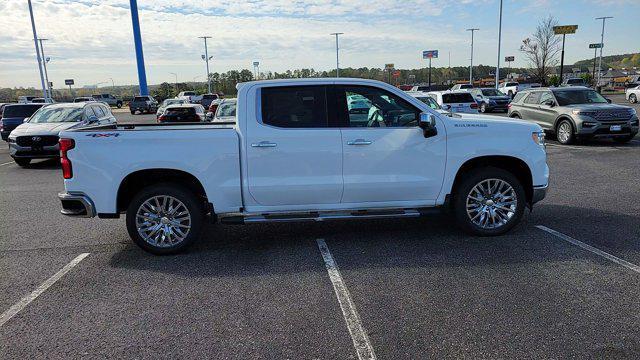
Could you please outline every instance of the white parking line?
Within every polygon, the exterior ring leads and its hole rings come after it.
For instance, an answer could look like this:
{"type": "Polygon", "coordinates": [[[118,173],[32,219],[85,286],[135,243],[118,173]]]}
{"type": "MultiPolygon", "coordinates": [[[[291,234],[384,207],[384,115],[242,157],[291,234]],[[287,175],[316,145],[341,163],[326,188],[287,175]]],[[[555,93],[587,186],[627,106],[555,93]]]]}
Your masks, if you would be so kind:
{"type": "Polygon", "coordinates": [[[22,310],[29,304],[55,283],[86,257],[90,254],[88,253],[82,253],[75,258],[37,288],[31,293],[23,298],[6,311],[0,315],[0,327],[4,325],[8,321],[22,310]]]}
{"type": "Polygon", "coordinates": [[[610,254],[573,238],[569,236],[547,227],[542,225],[537,225],[536,227],[557,237],[568,242],[609,260],[635,272],[640,273],[640,266],[634,264],[610,254]]]}
{"type": "Polygon", "coordinates": [[[0,164],[0,166],[9,165],[15,163],[12,161],[10,162],[8,162],[0,164]]]}
{"type": "Polygon", "coordinates": [[[317,243],[323,258],[331,281],[349,331],[353,341],[359,360],[372,359],[377,359],[367,334],[362,325],[362,323],[352,299],[339,271],[338,267],[333,258],[324,240],[322,239],[317,239],[317,243]]]}

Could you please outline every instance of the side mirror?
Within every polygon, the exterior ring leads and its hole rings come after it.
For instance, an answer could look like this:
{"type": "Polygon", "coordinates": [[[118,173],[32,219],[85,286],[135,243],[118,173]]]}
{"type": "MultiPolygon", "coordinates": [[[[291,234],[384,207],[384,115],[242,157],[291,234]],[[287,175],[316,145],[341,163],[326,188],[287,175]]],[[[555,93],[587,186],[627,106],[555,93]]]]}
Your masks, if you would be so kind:
{"type": "Polygon", "coordinates": [[[612,103],[612,100],[608,98],[606,98],[606,100],[608,103],[612,103]]]}
{"type": "Polygon", "coordinates": [[[424,137],[427,138],[437,135],[436,120],[435,115],[428,113],[421,113],[419,116],[419,127],[423,129],[424,137]]]}
{"type": "Polygon", "coordinates": [[[548,106],[550,107],[554,107],[555,105],[555,101],[553,99],[550,99],[546,100],[543,104],[548,106]]]}
{"type": "Polygon", "coordinates": [[[477,95],[476,98],[480,100],[484,98],[483,97],[482,95],[477,95]]]}
{"type": "Polygon", "coordinates": [[[27,117],[23,119],[23,123],[24,123],[28,122],[30,118],[28,117],[27,117]]]}
{"type": "Polygon", "coordinates": [[[90,124],[97,123],[99,121],[98,117],[94,115],[90,115],[87,120],[87,123],[90,124]]]}

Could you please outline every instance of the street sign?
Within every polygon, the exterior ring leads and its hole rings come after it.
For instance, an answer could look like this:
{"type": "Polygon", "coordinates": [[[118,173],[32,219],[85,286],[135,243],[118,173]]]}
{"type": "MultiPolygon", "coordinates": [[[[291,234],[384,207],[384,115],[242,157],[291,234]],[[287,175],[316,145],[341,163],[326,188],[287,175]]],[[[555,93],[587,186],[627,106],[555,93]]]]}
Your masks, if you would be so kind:
{"type": "Polygon", "coordinates": [[[258,61],[254,61],[253,64],[253,66],[259,66],[259,62],[258,61]]]}
{"type": "Polygon", "coordinates": [[[602,43],[591,43],[593,44],[589,44],[589,48],[592,49],[596,49],[604,47],[602,43]]]}
{"type": "Polygon", "coordinates": [[[65,85],[74,85],[74,80],[72,79],[65,79],[65,85]]]}
{"type": "Polygon", "coordinates": [[[513,56],[506,56],[505,58],[505,62],[511,62],[515,60],[515,57],[513,56]]]}
{"type": "Polygon", "coordinates": [[[394,68],[394,64],[392,63],[388,63],[390,64],[385,64],[385,69],[387,70],[392,69],[394,68]]]}
{"type": "Polygon", "coordinates": [[[396,70],[393,72],[393,76],[395,77],[399,77],[401,74],[400,70],[396,70]]]}
{"type": "Polygon", "coordinates": [[[561,26],[554,26],[553,28],[554,32],[556,35],[569,34],[573,34],[577,31],[578,25],[563,25],[561,26]]]}
{"type": "Polygon", "coordinates": [[[427,51],[423,51],[423,59],[439,58],[438,57],[438,50],[425,50],[427,51]]]}

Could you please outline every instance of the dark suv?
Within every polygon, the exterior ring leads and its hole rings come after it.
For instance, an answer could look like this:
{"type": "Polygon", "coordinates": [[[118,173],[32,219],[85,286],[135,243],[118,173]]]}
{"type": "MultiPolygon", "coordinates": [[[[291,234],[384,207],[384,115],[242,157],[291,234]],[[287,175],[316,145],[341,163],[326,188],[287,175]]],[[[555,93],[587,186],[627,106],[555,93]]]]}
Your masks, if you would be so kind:
{"type": "Polygon", "coordinates": [[[639,121],[635,109],[627,106],[613,104],[594,90],[589,88],[576,86],[576,87],[542,88],[520,92],[515,97],[509,107],[508,115],[513,118],[519,118],[535,122],[544,129],[556,133],[558,141],[562,144],[570,144],[578,138],[611,138],[617,142],[622,143],[630,141],[638,132],[639,121]]]}
{"type": "Polygon", "coordinates": [[[6,104],[3,109],[2,116],[0,119],[0,133],[2,140],[8,141],[9,133],[22,123],[45,104],[30,104],[6,104]]]}

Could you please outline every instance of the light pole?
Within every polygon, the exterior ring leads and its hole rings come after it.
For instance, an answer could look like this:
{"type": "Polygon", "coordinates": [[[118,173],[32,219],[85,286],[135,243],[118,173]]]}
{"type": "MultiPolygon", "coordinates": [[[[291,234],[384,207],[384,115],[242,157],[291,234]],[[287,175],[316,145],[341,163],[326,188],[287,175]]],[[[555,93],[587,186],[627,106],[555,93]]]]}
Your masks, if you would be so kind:
{"type": "Polygon", "coordinates": [[[43,41],[47,41],[49,39],[45,38],[40,38],[38,39],[40,46],[40,50],[43,61],[43,65],[45,76],[46,87],[48,90],[49,97],[52,98],[52,91],[48,77],[48,73],[46,65],[50,60],[50,58],[46,57],[44,53],[43,46],[43,41]]]}
{"type": "Polygon", "coordinates": [[[210,36],[202,36],[198,38],[204,39],[205,54],[202,57],[203,61],[204,59],[206,63],[206,72],[208,89],[208,93],[211,93],[211,85],[210,78],[209,73],[210,75],[209,68],[209,60],[212,59],[212,55],[211,58],[208,54],[207,38],[208,39],[212,37],[210,36]]]}
{"type": "Polygon", "coordinates": [[[177,73],[171,72],[169,73],[175,76],[174,88],[177,96],[178,92],[177,84],[178,80],[177,73]]]}
{"type": "Polygon", "coordinates": [[[112,84],[112,91],[115,91],[115,86],[113,78],[109,78],[112,84]]]}
{"type": "Polygon", "coordinates": [[[500,0],[499,21],[499,29],[497,59],[496,71],[495,82],[495,87],[497,90],[499,82],[500,64],[500,60],[501,56],[500,52],[501,48],[501,38],[502,16],[503,2],[504,1],[500,0]]]}
{"type": "Polygon", "coordinates": [[[42,68],[42,59],[40,54],[40,50],[38,46],[38,39],[35,24],[32,7],[31,0],[28,0],[28,4],[34,39],[34,43],[36,51],[38,66],[40,77],[43,95],[46,100],[48,97],[48,92],[45,86],[43,73],[42,68]]]}
{"type": "Polygon", "coordinates": [[[473,87],[473,60],[474,40],[474,32],[479,30],[479,28],[469,28],[471,29],[466,29],[466,31],[471,31],[471,49],[470,68],[470,83],[473,87]]]}
{"type": "Polygon", "coordinates": [[[596,83],[596,89],[600,84],[601,75],[602,69],[602,61],[604,42],[604,37],[605,23],[606,19],[610,19],[614,17],[608,16],[604,16],[606,17],[599,17],[594,19],[598,20],[602,20],[602,26],[601,41],[602,47],[601,45],[600,51],[598,75],[598,79],[596,83]]]}
{"type": "Polygon", "coordinates": [[[332,33],[329,35],[335,36],[336,42],[336,77],[339,77],[339,35],[341,35],[345,33],[337,32],[336,33],[332,33]]]}

